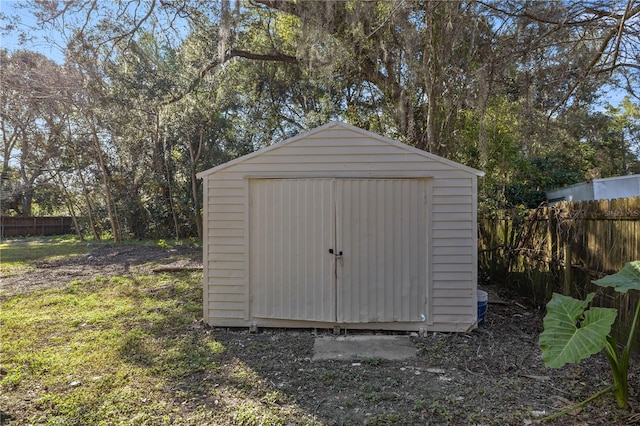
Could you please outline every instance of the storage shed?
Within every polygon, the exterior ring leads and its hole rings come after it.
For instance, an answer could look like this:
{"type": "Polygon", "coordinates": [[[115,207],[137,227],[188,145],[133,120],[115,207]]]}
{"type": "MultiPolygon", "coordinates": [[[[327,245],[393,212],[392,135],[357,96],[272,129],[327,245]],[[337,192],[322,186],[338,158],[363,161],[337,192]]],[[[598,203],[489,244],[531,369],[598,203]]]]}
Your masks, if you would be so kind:
{"type": "Polygon", "coordinates": [[[563,201],[577,201],[598,200],[624,198],[630,198],[640,196],[640,173],[634,175],[630,175],[596,179],[586,182],[576,184],[566,187],[546,192],[546,197],[549,203],[555,203],[563,201]]]}
{"type": "Polygon", "coordinates": [[[464,331],[474,327],[477,319],[477,178],[482,172],[341,122],[330,123],[198,174],[203,181],[204,201],[204,320],[212,326],[306,327],[422,331],[464,331]]]}

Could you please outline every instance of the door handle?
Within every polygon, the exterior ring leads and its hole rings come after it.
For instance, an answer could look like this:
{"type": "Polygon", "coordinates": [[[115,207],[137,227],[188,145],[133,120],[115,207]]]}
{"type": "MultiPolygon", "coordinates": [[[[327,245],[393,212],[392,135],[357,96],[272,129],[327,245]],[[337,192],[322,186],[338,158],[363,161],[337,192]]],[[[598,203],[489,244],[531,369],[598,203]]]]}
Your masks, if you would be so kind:
{"type": "Polygon", "coordinates": [[[333,249],[329,249],[329,253],[332,254],[333,254],[338,258],[344,257],[343,256],[343,252],[341,251],[336,254],[335,253],[333,249]]]}
{"type": "Polygon", "coordinates": [[[329,253],[332,254],[334,254],[335,258],[340,261],[340,265],[343,266],[344,258],[343,253],[344,252],[340,251],[336,254],[334,250],[333,249],[329,249],[329,253]]]}

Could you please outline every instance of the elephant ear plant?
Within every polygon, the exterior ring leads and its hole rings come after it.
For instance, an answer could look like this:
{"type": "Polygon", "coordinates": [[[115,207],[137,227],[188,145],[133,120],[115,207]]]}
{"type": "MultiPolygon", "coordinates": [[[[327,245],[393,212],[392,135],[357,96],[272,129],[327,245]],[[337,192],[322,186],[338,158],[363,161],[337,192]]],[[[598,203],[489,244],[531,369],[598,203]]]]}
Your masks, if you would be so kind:
{"type": "MultiPolygon", "coordinates": [[[[546,366],[557,368],[569,363],[576,363],[604,349],[613,374],[614,385],[601,391],[574,407],[574,409],[609,391],[613,390],[619,407],[624,408],[628,400],[628,370],[632,340],[636,330],[640,313],[640,302],[636,307],[632,325],[625,346],[619,349],[617,340],[609,335],[618,311],[612,308],[588,307],[596,294],[590,293],[584,301],[555,293],[547,305],[547,313],[543,322],[544,330],[539,339],[543,360],[546,366]]],[[[617,292],[625,293],[629,290],[640,290],[640,261],[634,261],[627,264],[617,273],[592,282],[603,287],[613,287],[617,292]]]]}

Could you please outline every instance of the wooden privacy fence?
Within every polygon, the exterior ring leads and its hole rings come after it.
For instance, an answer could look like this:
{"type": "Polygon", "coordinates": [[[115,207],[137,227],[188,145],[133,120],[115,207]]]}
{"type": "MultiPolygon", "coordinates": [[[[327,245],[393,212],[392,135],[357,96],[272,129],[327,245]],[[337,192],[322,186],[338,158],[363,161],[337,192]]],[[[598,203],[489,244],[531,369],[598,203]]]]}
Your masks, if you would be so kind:
{"type": "Polygon", "coordinates": [[[18,236],[45,235],[62,235],[72,233],[72,217],[26,217],[0,216],[0,229],[2,238],[18,236]]]}
{"type": "Polygon", "coordinates": [[[630,261],[640,259],[640,197],[624,199],[559,203],[549,206],[543,206],[524,214],[508,211],[492,214],[480,212],[478,221],[479,235],[479,261],[481,269],[491,282],[508,288],[527,297],[538,306],[544,306],[555,292],[583,299],[589,292],[598,292],[595,303],[601,306],[617,308],[619,329],[614,334],[624,333],[631,324],[636,304],[640,301],[640,292],[632,291],[621,295],[612,290],[595,286],[591,281],[617,271],[630,261]]]}

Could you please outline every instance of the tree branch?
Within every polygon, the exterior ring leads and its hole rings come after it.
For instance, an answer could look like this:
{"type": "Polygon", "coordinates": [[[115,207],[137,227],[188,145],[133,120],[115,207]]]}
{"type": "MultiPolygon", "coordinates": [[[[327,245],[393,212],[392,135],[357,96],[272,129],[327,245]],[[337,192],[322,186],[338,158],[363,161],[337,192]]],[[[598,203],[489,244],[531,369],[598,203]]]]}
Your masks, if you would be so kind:
{"type": "Polygon", "coordinates": [[[275,62],[292,63],[296,64],[300,62],[297,57],[284,54],[280,53],[268,54],[259,54],[237,49],[231,49],[226,60],[231,59],[235,57],[239,57],[252,60],[267,61],[275,62]]]}
{"type": "MultiPolygon", "coordinates": [[[[611,29],[607,35],[603,38],[599,48],[592,60],[583,72],[582,77],[575,81],[561,100],[551,111],[548,116],[549,117],[553,116],[561,106],[565,104],[575,91],[583,82],[589,74],[593,73],[599,61],[604,55],[611,40],[617,35],[622,35],[622,28],[627,20],[640,13],[640,4],[629,11],[629,7],[625,10],[625,14],[620,19],[618,25],[611,29]]],[[[619,47],[619,42],[614,51],[614,62],[609,66],[596,71],[598,73],[605,72],[609,72],[614,69],[618,68],[615,63],[617,59],[617,54],[619,47]]],[[[636,64],[635,68],[639,68],[636,64]]]]}
{"type": "Polygon", "coordinates": [[[527,11],[517,12],[511,12],[509,11],[494,5],[487,1],[479,1],[478,3],[488,8],[489,9],[509,17],[516,18],[520,18],[524,17],[540,23],[555,25],[570,26],[581,26],[598,20],[602,18],[616,18],[612,15],[601,11],[596,11],[587,8],[583,11],[590,13],[594,13],[594,17],[577,20],[557,20],[535,15],[527,11]]]}
{"type": "Polygon", "coordinates": [[[231,49],[227,55],[221,60],[217,60],[209,64],[200,70],[198,75],[189,85],[184,91],[171,97],[167,100],[160,103],[160,106],[165,106],[179,101],[196,88],[209,73],[212,70],[221,65],[236,57],[252,60],[266,61],[288,63],[299,63],[299,59],[293,56],[280,53],[266,54],[260,54],[237,49],[231,49]]]}
{"type": "Polygon", "coordinates": [[[287,13],[298,17],[302,16],[303,9],[301,4],[288,0],[251,0],[250,3],[257,5],[261,5],[287,13]]]}

